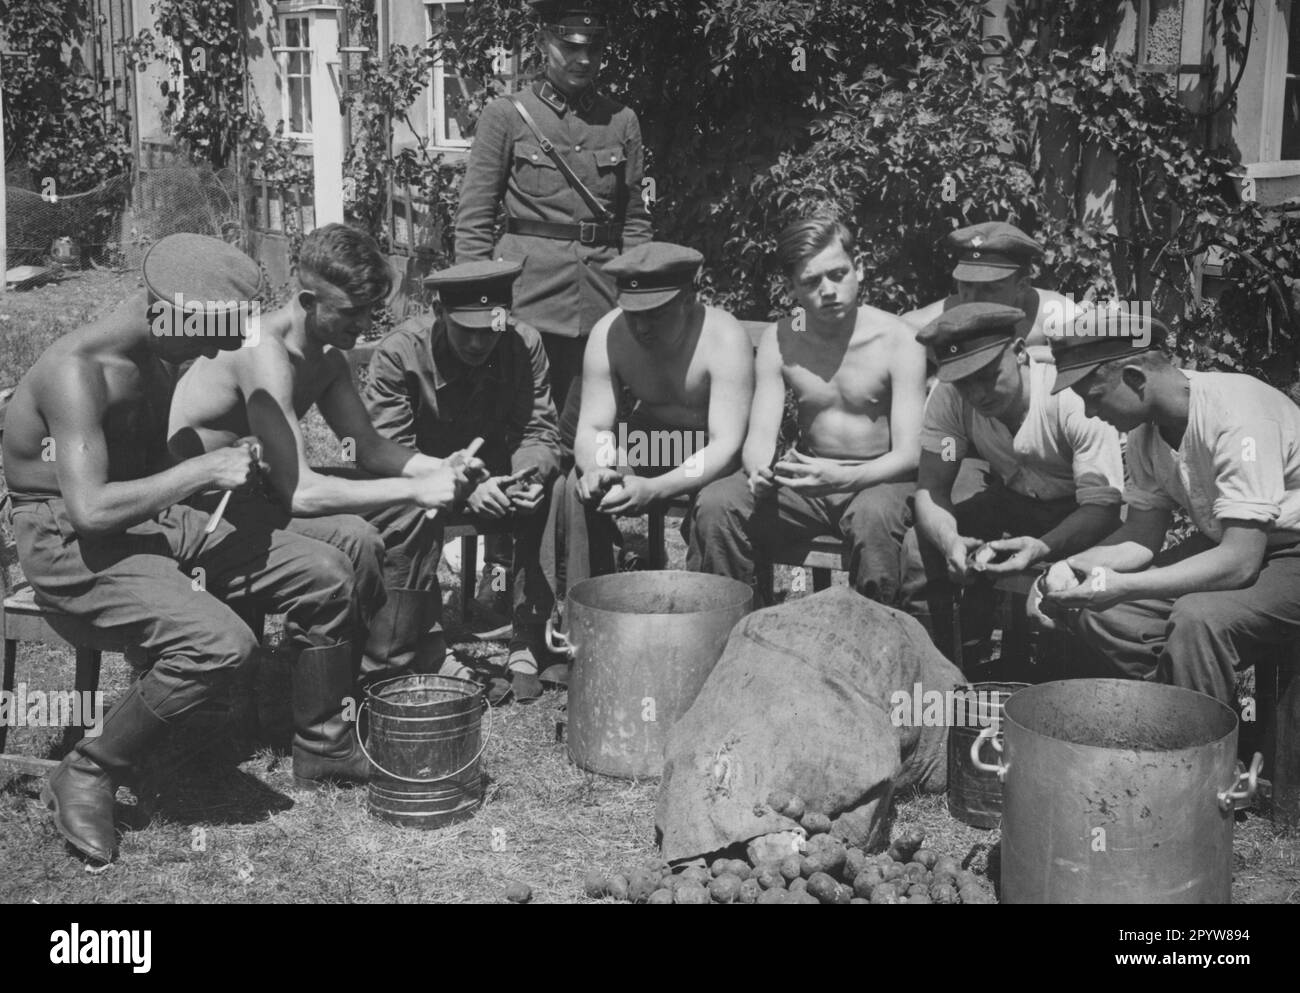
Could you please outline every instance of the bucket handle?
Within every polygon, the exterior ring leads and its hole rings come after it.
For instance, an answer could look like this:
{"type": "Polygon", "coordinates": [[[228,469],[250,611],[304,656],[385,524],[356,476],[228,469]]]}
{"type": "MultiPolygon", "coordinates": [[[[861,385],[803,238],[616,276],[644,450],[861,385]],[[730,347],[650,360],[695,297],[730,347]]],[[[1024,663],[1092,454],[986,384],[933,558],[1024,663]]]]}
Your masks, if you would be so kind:
{"type": "Polygon", "coordinates": [[[1259,774],[1262,768],[1263,758],[1261,752],[1255,752],[1248,770],[1244,769],[1241,763],[1237,762],[1237,772],[1233,783],[1228,789],[1218,793],[1219,808],[1225,812],[1237,809],[1243,809],[1249,805],[1257,790],[1259,774]]]}
{"type": "Polygon", "coordinates": [[[547,619],[545,629],[545,638],[547,646],[554,653],[565,656],[571,661],[576,657],[577,647],[563,634],[555,629],[553,617],[547,619]]]}
{"type": "Polygon", "coordinates": [[[374,768],[392,779],[411,784],[431,784],[453,778],[471,767],[481,758],[490,742],[493,723],[493,707],[485,702],[485,706],[488,713],[488,726],[480,748],[473,758],[457,770],[429,779],[410,778],[398,775],[382,767],[370,754],[366,748],[361,730],[361,717],[369,701],[363,700],[356,713],[356,735],[358,744],[363,754],[374,768]]]}
{"type": "Polygon", "coordinates": [[[972,743],[970,751],[970,757],[973,765],[981,771],[995,773],[1000,781],[1004,781],[1009,767],[999,760],[996,764],[990,764],[983,762],[980,756],[981,748],[984,742],[988,741],[1000,756],[1003,751],[1003,746],[996,736],[999,730],[998,722],[994,722],[982,730],[972,743]]]}

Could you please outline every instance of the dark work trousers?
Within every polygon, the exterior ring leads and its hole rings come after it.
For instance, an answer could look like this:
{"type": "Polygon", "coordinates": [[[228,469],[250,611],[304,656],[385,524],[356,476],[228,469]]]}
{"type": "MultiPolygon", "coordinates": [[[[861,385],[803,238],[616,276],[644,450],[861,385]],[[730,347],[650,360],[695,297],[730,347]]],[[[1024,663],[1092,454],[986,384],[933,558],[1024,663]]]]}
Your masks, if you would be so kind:
{"type": "Polygon", "coordinates": [[[62,499],[18,500],[12,513],[20,562],[40,601],[104,629],[112,629],[146,650],[151,666],[139,684],[145,702],[160,719],[175,720],[206,702],[224,703],[232,674],[255,656],[258,641],[230,605],[252,604],[267,613],[285,614],[285,631],[296,651],[351,641],[359,625],[354,570],[346,554],[326,543],[281,529],[244,524],[237,528],[225,517],[212,535],[204,534],[209,515],[180,504],[119,534],[83,538],[74,531],[62,499]]]}
{"type": "MultiPolygon", "coordinates": [[[[613,573],[617,568],[615,548],[623,543],[616,517],[596,510],[600,500],[585,505],[578,495],[577,483],[580,477],[577,467],[558,478],[553,486],[551,516],[543,549],[543,567],[559,597],[585,579],[613,573]]],[[[643,432],[653,437],[659,432],[681,434],[692,429],[679,429],[642,414],[631,414],[626,418],[629,432],[643,432]]],[[[664,464],[651,466],[616,467],[621,473],[653,478],[671,472],[677,465],[664,464]]],[[[689,534],[690,514],[689,509],[680,528],[684,539],[689,534]]],[[[698,450],[694,448],[687,449],[684,442],[680,449],[673,451],[673,458],[698,450]]],[[[692,507],[698,494],[688,494],[692,507]]]]}
{"type": "MultiPolygon", "coordinates": [[[[1073,497],[1050,500],[1038,500],[1009,489],[991,478],[988,488],[953,506],[958,532],[962,537],[990,540],[1001,539],[1004,535],[1040,537],[1053,529],[1078,508],[1073,497]]],[[[951,660],[955,657],[952,632],[954,594],[957,588],[948,578],[945,551],[936,548],[918,532],[917,539],[925,577],[924,600],[928,607],[931,633],[937,647],[951,660]]],[[[991,577],[981,577],[963,590],[961,616],[962,641],[981,641],[990,636],[995,615],[995,594],[991,577]]],[[[917,591],[909,590],[909,607],[920,606],[910,596],[917,591]]]]}
{"type": "MultiPolygon", "coordinates": [[[[355,596],[357,601],[359,628],[354,642],[358,653],[365,641],[365,632],[374,616],[387,600],[383,574],[384,544],[379,531],[362,517],[354,514],[338,514],[313,517],[295,517],[257,491],[240,490],[234,492],[222,518],[239,530],[250,528],[255,531],[270,528],[285,530],[332,545],[347,556],[353,572],[355,596]]],[[[219,503],[220,494],[204,493],[191,498],[188,504],[210,514],[219,503]]]]}
{"type": "Polygon", "coordinates": [[[810,498],[782,485],[758,500],[749,491],[747,474],[741,471],[712,483],[702,491],[694,507],[687,559],[687,569],[727,576],[754,586],[757,563],[771,563],[785,549],[795,548],[823,534],[839,537],[850,544],[850,583],[864,596],[893,607],[897,602],[901,584],[901,544],[912,517],[908,500],[916,490],[913,482],[881,483],[854,493],[839,493],[810,498]]]}
{"type": "MultiPolygon", "coordinates": [[[[1267,646],[1276,646],[1300,638],[1300,544],[1269,549],[1257,581],[1242,589],[1188,594],[1174,599],[1150,599],[1121,603],[1101,611],[1082,610],[1074,617],[1073,628],[1107,665],[1106,675],[1150,680],[1196,690],[1232,706],[1235,700],[1236,670],[1253,664],[1267,646]]],[[[1154,566],[1167,565],[1215,547],[1210,539],[1199,533],[1155,557],[1154,566]]]]}
{"type": "Polygon", "coordinates": [[[582,374],[585,349],[587,337],[569,338],[543,333],[541,338],[548,358],[552,395],[558,412],[561,441],[562,469],[566,471],[573,465],[573,450],[580,410],[582,374]]]}
{"type": "MultiPolygon", "coordinates": [[[[384,547],[384,579],[388,590],[412,589],[437,591],[435,610],[441,611],[441,595],[437,572],[443,546],[445,529],[447,525],[472,522],[480,531],[514,536],[514,549],[511,568],[513,616],[516,632],[545,622],[555,601],[552,588],[540,565],[540,549],[550,510],[549,501],[544,500],[535,513],[494,519],[441,512],[430,522],[423,508],[406,505],[391,507],[369,513],[366,518],[381,534],[384,547]]],[[[474,597],[474,590],[461,590],[462,596],[474,597]]],[[[440,623],[432,631],[442,629],[440,623]]]]}

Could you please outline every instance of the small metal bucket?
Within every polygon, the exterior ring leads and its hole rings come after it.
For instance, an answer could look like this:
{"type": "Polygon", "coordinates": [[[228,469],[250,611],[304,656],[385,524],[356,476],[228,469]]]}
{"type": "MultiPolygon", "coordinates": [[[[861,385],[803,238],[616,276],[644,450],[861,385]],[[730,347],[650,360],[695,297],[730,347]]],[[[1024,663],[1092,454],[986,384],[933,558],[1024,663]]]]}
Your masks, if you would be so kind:
{"type": "Polygon", "coordinates": [[[490,717],[486,735],[481,730],[482,689],[469,680],[433,675],[417,675],[388,680],[368,688],[361,710],[369,710],[369,729],[362,746],[375,772],[368,786],[369,810],[374,816],[394,824],[423,829],[439,828],[471,816],[483,801],[481,759],[491,732],[490,717]]]}

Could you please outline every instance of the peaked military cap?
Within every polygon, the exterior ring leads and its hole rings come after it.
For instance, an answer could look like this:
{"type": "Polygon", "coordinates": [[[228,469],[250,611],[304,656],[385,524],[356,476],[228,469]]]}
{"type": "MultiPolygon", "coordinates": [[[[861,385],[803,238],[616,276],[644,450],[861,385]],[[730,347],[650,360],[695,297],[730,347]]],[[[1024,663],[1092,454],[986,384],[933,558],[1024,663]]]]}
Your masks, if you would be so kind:
{"type": "Polygon", "coordinates": [[[524,268],[521,262],[477,261],[462,264],[434,273],[424,279],[424,284],[437,289],[444,312],[459,326],[505,331],[503,316],[508,316],[513,300],[513,285],[524,268]]]}
{"type": "Polygon", "coordinates": [[[641,311],[653,309],[668,303],[682,291],[692,286],[703,261],[703,255],[692,248],[664,242],[649,242],[625,252],[604,266],[604,271],[615,279],[619,292],[618,303],[624,310],[641,311]]]}
{"type": "Polygon", "coordinates": [[[1039,244],[1018,228],[1006,222],[988,222],[954,230],[945,239],[945,246],[959,258],[952,275],[956,280],[967,282],[987,282],[1003,279],[1013,274],[1023,266],[1043,256],[1045,251],[1039,244]]]}
{"type": "Polygon", "coordinates": [[[1133,313],[1130,309],[1097,307],[1081,313],[1065,334],[1051,338],[1050,343],[1058,371],[1051,393],[1059,393],[1083,379],[1103,364],[1117,359],[1128,358],[1162,345],[1168,334],[1167,327],[1148,313],[1133,313]]]}
{"type": "Polygon", "coordinates": [[[1016,324],[1026,316],[1023,310],[994,303],[969,303],[956,306],[942,314],[919,332],[915,340],[931,349],[938,365],[937,376],[942,382],[955,382],[979,371],[1000,357],[1003,349],[1013,341],[1016,324]]]}
{"type": "Polygon", "coordinates": [[[544,25],[565,41],[574,44],[588,45],[601,41],[606,33],[606,4],[600,0],[530,0],[530,4],[544,25]]]}
{"type": "Polygon", "coordinates": [[[151,298],[148,312],[156,327],[184,328],[186,320],[224,348],[238,349],[248,332],[245,322],[259,307],[264,285],[262,268],[251,258],[233,245],[213,237],[190,233],[178,233],[162,238],[149,249],[142,262],[142,278],[151,298]]]}

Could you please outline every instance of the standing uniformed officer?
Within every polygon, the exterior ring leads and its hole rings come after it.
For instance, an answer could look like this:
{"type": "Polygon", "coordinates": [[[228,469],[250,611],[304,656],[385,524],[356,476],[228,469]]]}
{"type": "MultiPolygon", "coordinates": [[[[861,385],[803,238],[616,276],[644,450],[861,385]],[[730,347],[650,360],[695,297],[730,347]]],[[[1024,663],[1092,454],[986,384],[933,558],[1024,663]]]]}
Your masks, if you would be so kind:
{"type": "Polygon", "coordinates": [[[1053,394],[1055,366],[1033,361],[1015,331],[1025,313],[989,302],[955,306],[918,333],[917,340],[934,352],[940,381],[927,402],[923,421],[916,510],[916,528],[926,580],[926,592],[936,645],[952,658],[958,648],[951,639],[954,587],[968,587],[962,610],[963,634],[985,634],[993,615],[990,586],[976,583],[984,574],[1010,573],[1090,547],[1117,527],[1124,473],[1119,438],[1114,428],[1085,414],[1083,402],[1071,394],[1053,394]],[[954,505],[951,493],[964,458],[979,457],[990,463],[989,487],[954,505]],[[992,552],[1010,555],[1005,562],[985,564],[974,556],[987,541],[992,552]],[[1002,539],[1003,531],[1012,531],[1017,537],[1002,539]]]}
{"type": "MultiPolygon", "coordinates": [[[[365,401],[377,431],[393,441],[443,459],[466,447],[476,436],[485,439],[479,455],[491,474],[468,494],[464,510],[484,528],[514,535],[513,576],[514,633],[507,664],[510,686],[496,680],[488,689],[493,703],[512,690],[521,702],[540,696],[539,661],[545,658],[541,633],[554,601],[551,587],[540,571],[539,553],[549,508],[547,496],[560,466],[560,443],[540,333],[511,316],[513,286],[522,268],[518,262],[465,263],[432,275],[424,282],[438,290],[441,313],[412,318],[382,340],[372,357],[365,401]]],[[[436,573],[447,519],[428,520],[422,508],[403,505],[380,509],[369,517],[385,536],[385,577],[392,596],[409,600],[401,641],[417,647],[419,657],[453,676],[466,674],[454,660],[443,666],[447,654],[440,623],[441,601],[436,573]]]]}
{"type": "Polygon", "coordinates": [[[457,263],[499,258],[525,265],[514,293],[514,316],[542,332],[566,451],[570,453],[576,429],[584,344],[594,324],[615,306],[615,283],[601,268],[622,252],[651,240],[651,226],[642,188],[643,150],[637,114],[594,90],[606,38],[605,4],[591,0],[529,0],[542,19],[538,39],[546,64],[543,76],[525,90],[490,102],[480,117],[462,187],[455,237],[457,263]],[[505,204],[506,234],[493,246],[494,225],[501,204],[505,204]]]}
{"type": "Polygon", "coordinates": [[[1050,361],[1050,353],[1046,347],[1050,338],[1061,335],[1073,324],[1078,309],[1075,302],[1059,293],[1031,285],[1032,266],[1045,255],[1042,246],[1016,226],[1005,222],[986,222],[955,230],[945,237],[944,246],[958,259],[952,274],[956,291],[948,297],[903,315],[903,319],[919,331],[957,305],[971,303],[992,303],[1020,309],[1024,315],[1015,323],[1014,336],[1025,341],[1027,347],[1042,349],[1031,353],[1036,360],[1050,361]]]}

